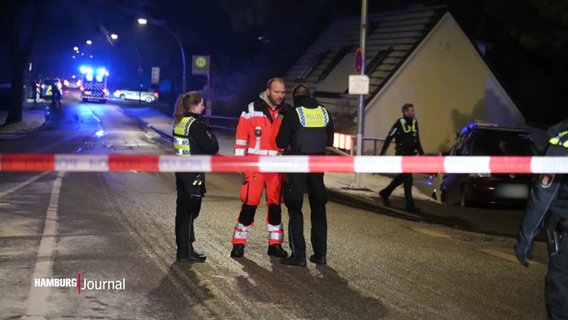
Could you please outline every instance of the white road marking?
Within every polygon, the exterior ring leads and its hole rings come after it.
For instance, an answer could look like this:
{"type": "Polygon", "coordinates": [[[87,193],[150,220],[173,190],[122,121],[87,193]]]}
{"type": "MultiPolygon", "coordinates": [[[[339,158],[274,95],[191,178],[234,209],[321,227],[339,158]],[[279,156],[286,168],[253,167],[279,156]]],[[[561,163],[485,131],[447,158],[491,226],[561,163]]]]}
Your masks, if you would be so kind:
{"type": "MultiPolygon", "coordinates": [[[[515,263],[519,263],[516,257],[517,256],[511,255],[513,254],[508,254],[492,249],[477,249],[477,251],[478,251],[509,261],[515,263]]],[[[530,264],[540,265],[540,263],[534,261],[530,261],[530,264]]]]}
{"type": "Polygon", "coordinates": [[[412,227],[411,229],[417,232],[434,237],[446,238],[450,238],[451,236],[440,232],[425,228],[417,227],[412,227]]]}
{"type": "Polygon", "coordinates": [[[56,247],[57,227],[57,213],[62,179],[65,173],[64,171],[59,171],[52,188],[51,196],[45,220],[45,223],[41,240],[37,255],[36,263],[33,275],[31,281],[30,289],[27,302],[26,303],[27,307],[25,316],[22,318],[29,319],[45,319],[49,309],[48,298],[52,289],[48,287],[35,287],[34,283],[36,278],[51,278],[53,269],[53,261],[56,247]]]}
{"type": "Polygon", "coordinates": [[[23,182],[12,188],[2,192],[0,192],[0,199],[9,194],[12,193],[33,182],[47,174],[52,173],[48,171],[47,171],[33,177],[24,182],[23,182]]]}

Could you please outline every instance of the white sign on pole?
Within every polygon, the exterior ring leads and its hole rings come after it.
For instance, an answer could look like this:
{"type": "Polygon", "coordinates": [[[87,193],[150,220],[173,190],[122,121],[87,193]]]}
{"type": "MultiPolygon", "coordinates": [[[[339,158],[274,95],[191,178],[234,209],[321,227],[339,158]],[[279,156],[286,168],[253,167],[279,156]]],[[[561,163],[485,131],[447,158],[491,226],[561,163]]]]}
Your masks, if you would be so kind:
{"type": "Polygon", "coordinates": [[[348,93],[351,95],[364,95],[369,93],[369,77],[366,75],[349,75],[349,86],[348,93]]]}
{"type": "Polygon", "coordinates": [[[155,85],[159,84],[160,68],[158,67],[152,67],[151,72],[151,82],[154,86],[155,85]]]}

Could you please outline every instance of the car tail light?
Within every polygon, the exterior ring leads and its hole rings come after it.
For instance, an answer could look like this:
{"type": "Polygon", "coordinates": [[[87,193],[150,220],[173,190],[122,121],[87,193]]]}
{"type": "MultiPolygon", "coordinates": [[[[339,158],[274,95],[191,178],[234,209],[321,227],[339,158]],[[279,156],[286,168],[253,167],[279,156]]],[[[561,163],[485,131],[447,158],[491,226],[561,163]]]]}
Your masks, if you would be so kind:
{"type": "Polygon", "coordinates": [[[158,92],[154,92],[153,94],[157,99],[159,97],[159,93],[158,92]]]}

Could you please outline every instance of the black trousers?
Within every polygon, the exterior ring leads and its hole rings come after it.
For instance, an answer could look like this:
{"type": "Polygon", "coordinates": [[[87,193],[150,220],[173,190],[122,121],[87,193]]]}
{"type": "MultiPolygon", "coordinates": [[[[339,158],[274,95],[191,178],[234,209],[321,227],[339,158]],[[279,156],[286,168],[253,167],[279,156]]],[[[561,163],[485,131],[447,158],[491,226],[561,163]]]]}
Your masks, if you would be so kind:
{"type": "Polygon", "coordinates": [[[327,190],[323,182],[324,173],[291,173],[287,175],[287,180],[283,190],[284,202],[289,212],[289,241],[293,256],[299,258],[306,258],[306,245],[304,235],[304,222],[302,210],[304,195],[307,191],[310,206],[311,230],[311,242],[315,256],[326,256],[327,252],[327,231],[326,204],[328,199],[327,190]]]}
{"type": "MultiPolygon", "coordinates": [[[[177,252],[177,258],[185,258],[190,256],[193,252],[193,243],[195,240],[194,221],[199,215],[201,207],[203,192],[196,189],[195,181],[197,177],[197,173],[175,172],[177,193],[176,206],[175,229],[177,252]]],[[[204,190],[204,180],[202,190],[204,190]]]]}
{"type": "Polygon", "coordinates": [[[402,184],[404,184],[404,189],[405,205],[407,209],[415,208],[415,205],[412,197],[412,193],[413,177],[411,173],[401,173],[396,176],[385,189],[383,189],[386,195],[389,196],[396,188],[402,184]]]}
{"type": "Polygon", "coordinates": [[[561,250],[555,255],[549,257],[548,268],[547,274],[545,280],[545,296],[548,319],[568,319],[568,234],[564,232],[564,236],[561,242],[561,250]]]}

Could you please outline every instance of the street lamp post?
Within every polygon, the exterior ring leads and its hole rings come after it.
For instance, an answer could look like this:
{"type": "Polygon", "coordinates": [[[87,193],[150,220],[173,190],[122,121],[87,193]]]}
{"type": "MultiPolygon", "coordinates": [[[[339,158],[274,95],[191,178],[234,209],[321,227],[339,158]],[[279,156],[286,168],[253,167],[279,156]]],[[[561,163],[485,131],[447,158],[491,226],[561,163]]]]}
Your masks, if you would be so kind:
{"type": "MultiPolygon", "coordinates": [[[[178,36],[168,27],[164,24],[156,21],[151,21],[153,25],[156,25],[161,27],[171,34],[177,42],[180,49],[182,60],[182,93],[184,93],[186,88],[186,62],[184,50],[180,40],[178,36]]],[[[148,20],[143,18],[139,18],[138,21],[139,24],[144,25],[148,23],[148,20]]]]}

